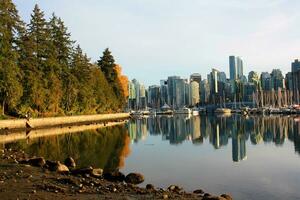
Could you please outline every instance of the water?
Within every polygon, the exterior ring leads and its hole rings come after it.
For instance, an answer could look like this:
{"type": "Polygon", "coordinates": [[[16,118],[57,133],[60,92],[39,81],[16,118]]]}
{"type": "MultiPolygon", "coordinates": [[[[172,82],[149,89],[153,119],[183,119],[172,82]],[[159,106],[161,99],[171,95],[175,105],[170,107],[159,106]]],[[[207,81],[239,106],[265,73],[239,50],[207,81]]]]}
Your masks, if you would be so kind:
{"type": "Polygon", "coordinates": [[[177,184],[189,191],[200,188],[215,194],[228,193],[232,194],[235,199],[300,199],[300,122],[299,118],[284,116],[254,117],[246,117],[238,115],[230,116],[201,116],[193,117],[181,116],[169,117],[165,116],[136,119],[131,120],[126,126],[119,126],[112,128],[88,131],[60,136],[54,136],[30,140],[21,140],[4,146],[23,149],[30,154],[43,156],[50,159],[63,161],[67,156],[73,156],[80,167],[89,166],[100,167],[106,170],[119,169],[125,173],[136,171],[145,175],[146,179],[144,184],[151,183],[160,187],[167,187],[171,184],[177,184]]]}

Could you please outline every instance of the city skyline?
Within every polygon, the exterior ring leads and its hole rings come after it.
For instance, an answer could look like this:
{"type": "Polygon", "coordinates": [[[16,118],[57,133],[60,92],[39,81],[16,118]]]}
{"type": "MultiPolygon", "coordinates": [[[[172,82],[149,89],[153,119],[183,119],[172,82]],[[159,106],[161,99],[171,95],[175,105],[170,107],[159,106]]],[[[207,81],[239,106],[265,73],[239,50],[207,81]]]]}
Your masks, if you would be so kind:
{"type": "Polygon", "coordinates": [[[300,42],[297,38],[299,31],[295,28],[300,17],[298,13],[299,1],[291,1],[287,2],[279,0],[275,1],[268,0],[260,1],[238,1],[232,0],[224,2],[214,1],[193,1],[189,4],[182,1],[131,1],[99,1],[91,0],[87,3],[79,1],[70,2],[66,0],[59,1],[55,0],[50,2],[37,0],[30,0],[25,2],[20,0],[14,0],[22,18],[28,22],[35,3],[39,3],[47,18],[54,12],[63,19],[72,34],[72,38],[80,44],[85,52],[95,61],[99,58],[102,49],[109,47],[115,56],[117,62],[122,65],[124,71],[131,79],[136,78],[143,81],[146,85],[151,85],[171,74],[187,77],[192,73],[200,72],[204,74],[209,73],[211,68],[216,68],[229,74],[227,56],[232,55],[242,56],[244,62],[244,73],[247,74],[251,71],[270,71],[274,68],[280,68],[285,75],[290,69],[290,62],[298,57],[299,46],[300,42]],[[238,29],[229,28],[233,22],[238,29]]]}

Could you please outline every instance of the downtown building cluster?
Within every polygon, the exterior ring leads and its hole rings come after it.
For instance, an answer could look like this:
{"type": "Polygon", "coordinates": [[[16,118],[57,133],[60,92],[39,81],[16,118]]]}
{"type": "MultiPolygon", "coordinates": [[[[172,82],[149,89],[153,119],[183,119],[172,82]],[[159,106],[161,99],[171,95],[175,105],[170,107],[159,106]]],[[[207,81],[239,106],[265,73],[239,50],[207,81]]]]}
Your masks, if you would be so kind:
{"type": "Polygon", "coordinates": [[[291,63],[291,71],[284,75],[280,69],[273,69],[271,73],[267,72],[260,73],[253,71],[249,72],[247,78],[244,74],[243,60],[239,57],[233,56],[229,56],[229,78],[227,78],[226,73],[213,68],[204,80],[199,73],[194,73],[187,79],[176,76],[170,76],[165,80],[161,80],[159,85],[152,85],[147,88],[136,80],[132,80],[129,84],[129,89],[128,108],[131,110],[144,110],[148,108],[159,110],[163,108],[178,109],[185,107],[195,107],[211,105],[221,106],[224,105],[232,105],[238,103],[245,105],[260,107],[266,106],[275,107],[282,107],[299,103],[300,98],[299,94],[300,86],[300,63],[298,59],[291,63]]]}

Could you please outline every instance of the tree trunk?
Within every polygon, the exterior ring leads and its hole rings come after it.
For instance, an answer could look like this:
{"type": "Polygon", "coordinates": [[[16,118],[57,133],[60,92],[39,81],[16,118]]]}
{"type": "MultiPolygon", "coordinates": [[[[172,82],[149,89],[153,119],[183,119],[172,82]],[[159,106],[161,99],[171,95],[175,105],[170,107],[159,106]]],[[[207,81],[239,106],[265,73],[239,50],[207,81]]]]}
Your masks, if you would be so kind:
{"type": "Polygon", "coordinates": [[[3,100],[2,103],[2,114],[4,117],[5,113],[5,100],[3,100]]]}

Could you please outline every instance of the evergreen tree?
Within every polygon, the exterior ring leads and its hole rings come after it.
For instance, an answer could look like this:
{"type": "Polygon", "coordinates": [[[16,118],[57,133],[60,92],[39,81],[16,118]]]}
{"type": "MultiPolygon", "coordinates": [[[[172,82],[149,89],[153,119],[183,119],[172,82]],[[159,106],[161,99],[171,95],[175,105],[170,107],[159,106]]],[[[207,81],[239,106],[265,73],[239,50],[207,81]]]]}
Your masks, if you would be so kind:
{"type": "Polygon", "coordinates": [[[49,21],[45,19],[44,14],[37,5],[34,8],[30,21],[26,29],[19,17],[17,11],[11,0],[0,0],[0,99],[3,114],[8,107],[9,112],[16,111],[23,114],[28,111],[32,111],[37,115],[46,113],[55,114],[67,114],[112,112],[122,108],[125,99],[118,76],[114,59],[109,50],[105,50],[102,57],[98,62],[98,66],[91,64],[90,60],[80,47],[73,48],[74,42],[70,39],[70,35],[62,20],[53,14],[49,21]]]}
{"type": "Polygon", "coordinates": [[[122,89],[121,84],[118,78],[115,61],[111,53],[108,48],[106,48],[103,53],[103,55],[98,61],[98,65],[104,74],[108,82],[111,86],[120,103],[120,108],[122,108],[125,102],[125,97],[122,89]]]}
{"type": "Polygon", "coordinates": [[[45,75],[50,70],[47,67],[49,48],[51,48],[49,41],[49,32],[47,28],[47,23],[44,17],[44,13],[39,9],[38,5],[35,5],[27,31],[22,38],[21,47],[21,55],[20,64],[24,73],[23,85],[24,89],[23,102],[28,107],[38,111],[39,112],[44,112],[47,106],[45,102],[46,100],[47,92],[46,88],[47,82],[45,75]]]}
{"type": "Polygon", "coordinates": [[[17,65],[18,53],[16,47],[17,41],[23,25],[14,4],[13,4],[11,0],[0,0],[0,63],[0,100],[2,104],[2,114],[5,114],[5,107],[12,111],[19,102],[19,100],[22,95],[22,86],[20,83],[21,74],[19,69],[17,65]]]}
{"type": "Polygon", "coordinates": [[[116,63],[115,65],[115,61],[111,53],[108,48],[106,48],[103,53],[103,56],[99,58],[101,59],[99,60],[98,61],[98,65],[104,74],[106,78],[109,83],[114,83],[116,81],[117,77],[117,73],[115,69],[116,63]]]}
{"type": "Polygon", "coordinates": [[[91,82],[91,65],[90,60],[87,56],[86,54],[83,54],[82,49],[78,45],[73,55],[72,64],[72,72],[78,81],[78,94],[77,99],[78,97],[79,112],[85,112],[92,111],[92,110],[95,105],[95,101],[93,95],[92,87],[91,82]]]}

